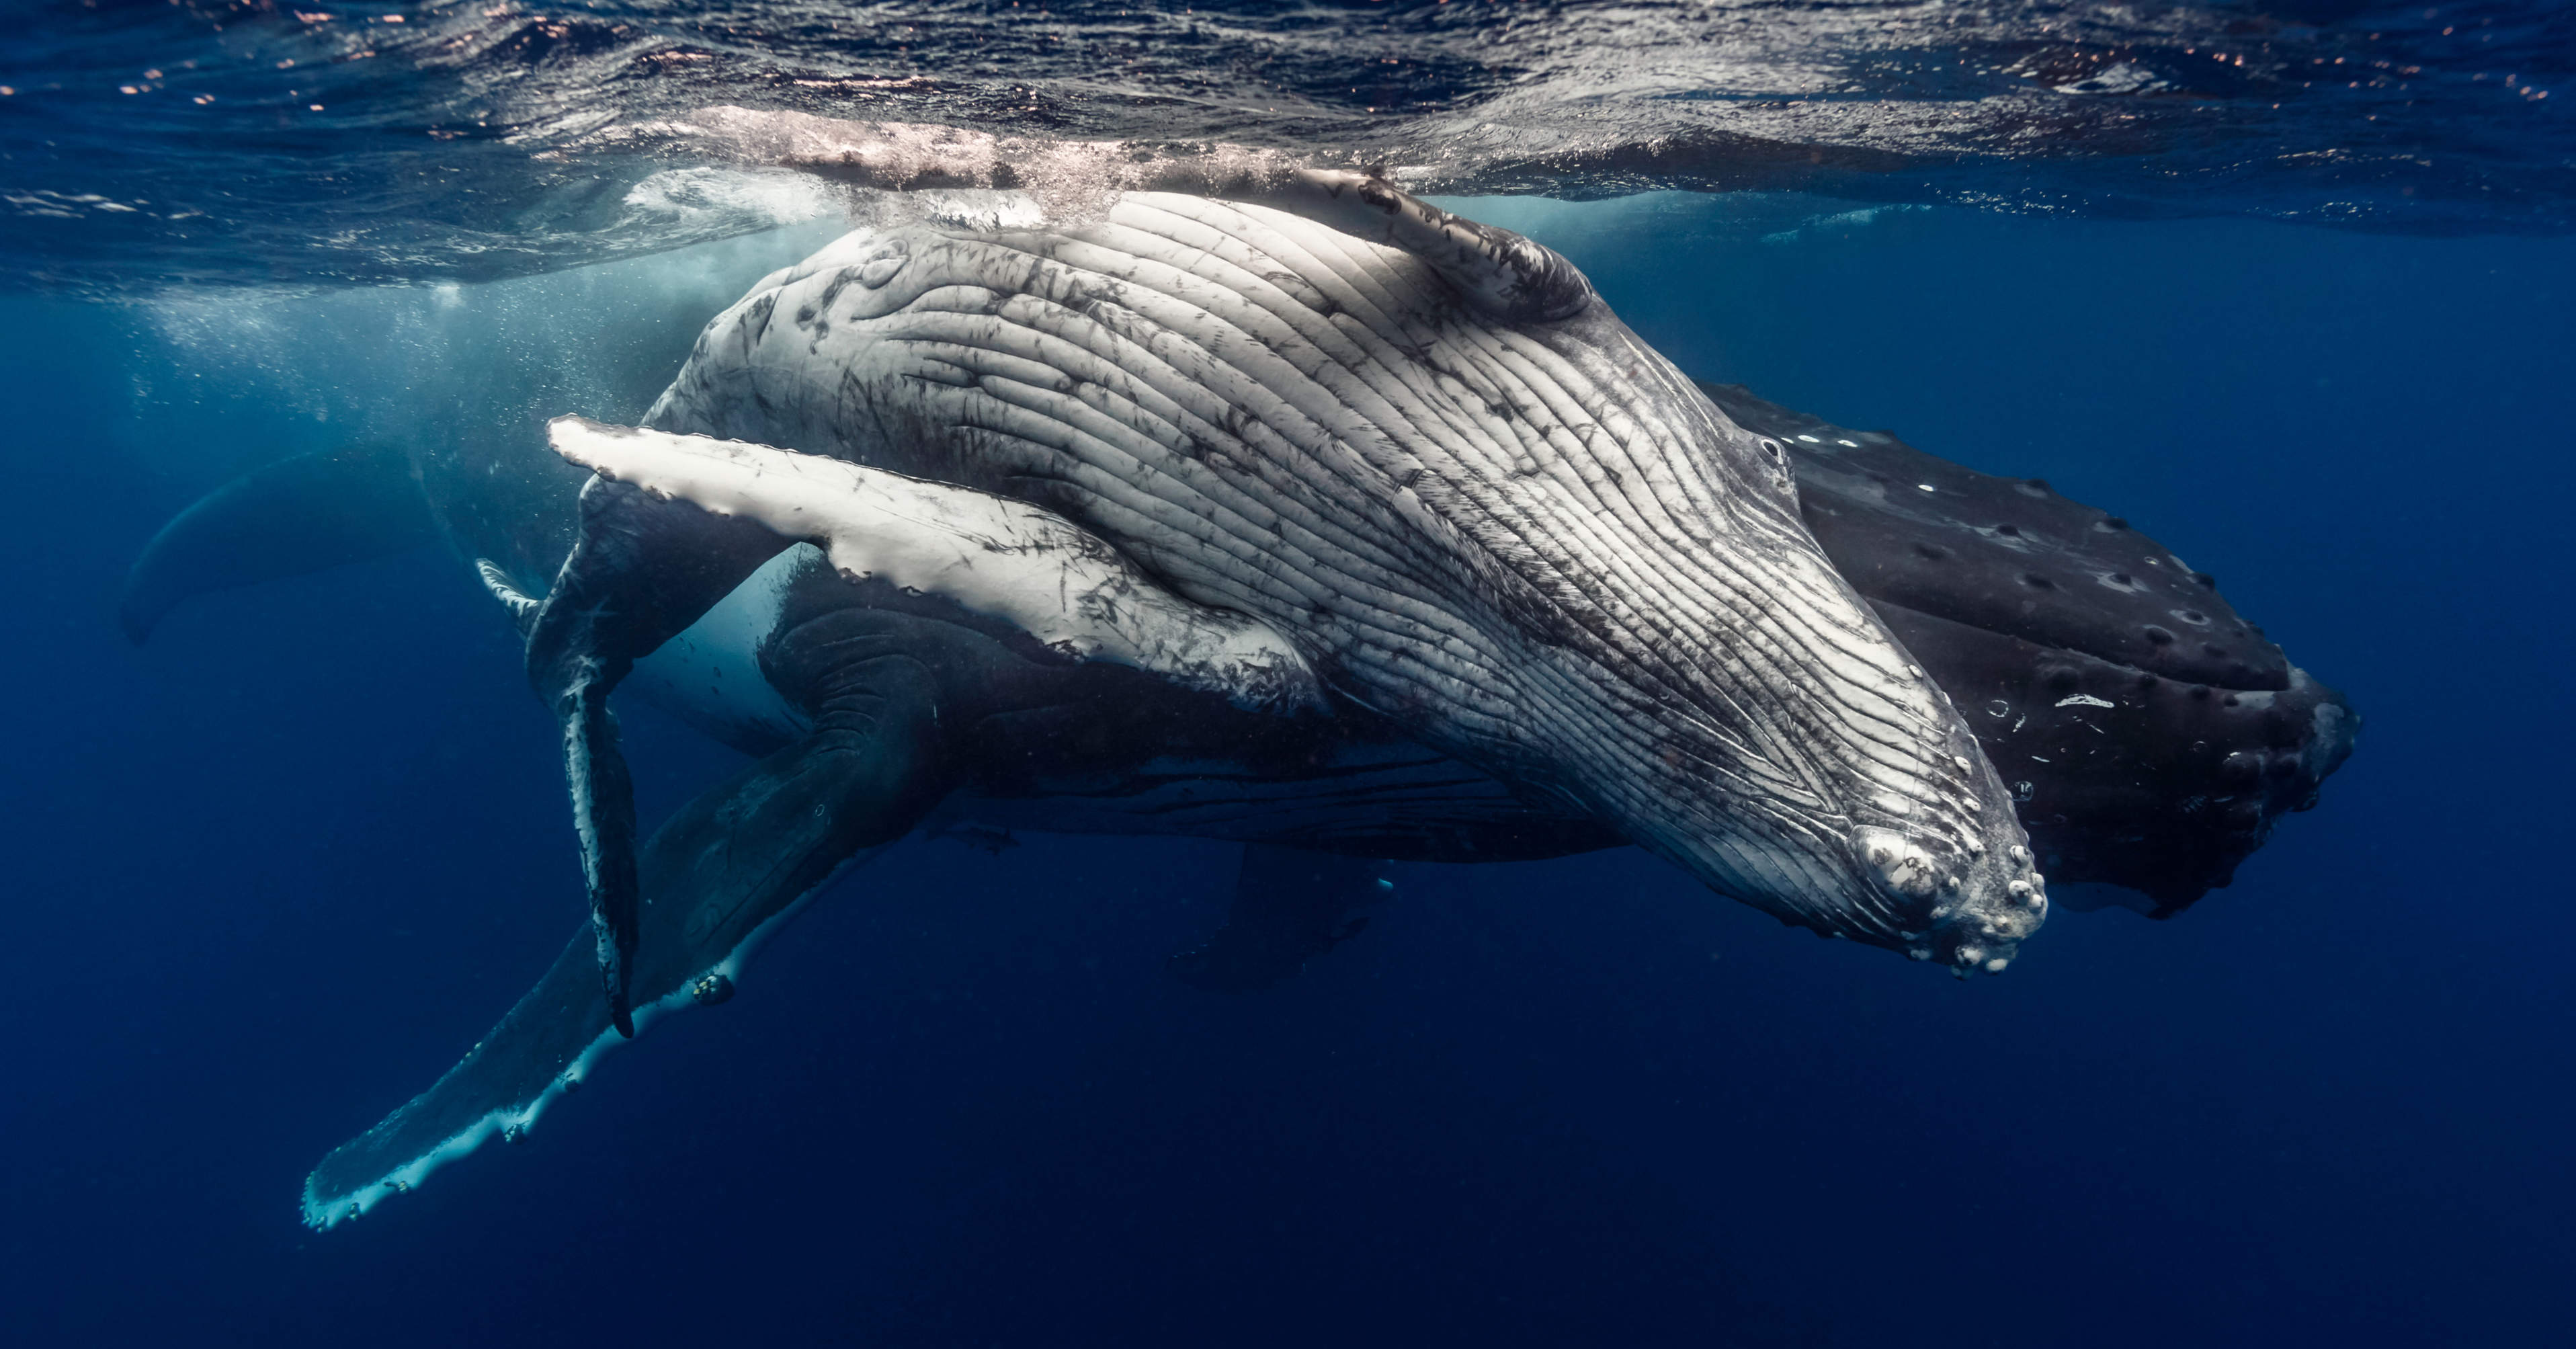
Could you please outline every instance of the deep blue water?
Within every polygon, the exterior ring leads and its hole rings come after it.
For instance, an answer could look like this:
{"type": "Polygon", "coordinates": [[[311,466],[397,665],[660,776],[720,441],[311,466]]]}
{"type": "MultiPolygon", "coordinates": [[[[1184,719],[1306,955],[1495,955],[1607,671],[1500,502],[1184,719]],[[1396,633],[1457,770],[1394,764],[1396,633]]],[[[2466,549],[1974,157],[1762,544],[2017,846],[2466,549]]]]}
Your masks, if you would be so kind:
{"type": "MultiPolygon", "coordinates": [[[[1234,861],[1219,845],[1026,836],[999,856],[918,840],[847,878],[760,957],[733,1004],[659,1027],[514,1148],[489,1147],[360,1222],[318,1234],[297,1223],[297,1186],[318,1156],[433,1080],[549,962],[582,913],[550,722],[526,689],[509,632],[455,561],[430,552],[201,601],[137,651],[110,616],[122,570],[167,514],[242,466],[368,433],[646,398],[703,317],[812,233],[483,288],[0,303],[0,405],[7,408],[5,833],[12,956],[0,981],[0,1300],[13,1344],[881,1343],[910,1345],[2547,1343],[2571,1333],[2570,1280],[2568,809],[2570,390],[2576,249],[2566,238],[2392,238],[2239,220],[2141,224],[1771,201],[1762,212],[1821,222],[1770,238],[1730,226],[1735,199],[1662,196],[1592,204],[1476,203],[1572,254],[1629,321],[1684,368],[2120,511],[2178,550],[2369,718],[2353,762],[2223,890],[2177,920],[2059,912],[2005,977],[1962,984],[1876,951],[1795,934],[1634,851],[1512,867],[1411,867],[1369,931],[1273,993],[1223,998],[1178,985],[1161,961],[1218,921],[1234,861]]],[[[730,755],[640,708],[628,716],[648,814],[725,768],[730,755]]]]}

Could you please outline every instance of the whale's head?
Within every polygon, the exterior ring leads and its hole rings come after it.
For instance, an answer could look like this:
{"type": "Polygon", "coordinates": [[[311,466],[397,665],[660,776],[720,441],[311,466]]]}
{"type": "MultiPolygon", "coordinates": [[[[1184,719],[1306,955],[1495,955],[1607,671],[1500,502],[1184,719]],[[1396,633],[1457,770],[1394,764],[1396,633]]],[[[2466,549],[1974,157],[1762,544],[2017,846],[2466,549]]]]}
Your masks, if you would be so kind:
{"type": "Polygon", "coordinates": [[[1444,502],[1444,515],[1501,517],[1510,527],[1464,531],[1483,546],[1491,658],[1463,684],[1493,699],[1460,729],[1518,778],[1569,799],[1721,892],[1827,936],[1853,939],[1968,972],[2001,972],[2047,915],[2048,896],[2009,794],[1957,708],[1836,570],[1801,523],[1785,446],[1732,422],[1604,311],[1541,333],[1574,416],[1596,409],[1593,448],[1622,480],[1507,476],[1504,489],[1444,502]]]}

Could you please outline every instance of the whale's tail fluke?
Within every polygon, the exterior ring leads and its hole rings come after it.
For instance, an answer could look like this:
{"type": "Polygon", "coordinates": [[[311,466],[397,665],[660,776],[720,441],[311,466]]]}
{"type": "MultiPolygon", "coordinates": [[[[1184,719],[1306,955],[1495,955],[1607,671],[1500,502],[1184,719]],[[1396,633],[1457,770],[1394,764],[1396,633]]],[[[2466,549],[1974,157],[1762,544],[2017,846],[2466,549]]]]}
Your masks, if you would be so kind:
{"type": "Polygon", "coordinates": [[[328,569],[405,552],[435,542],[440,535],[407,453],[396,445],[362,444],[280,460],[232,479],[189,506],[157,533],[129,571],[119,604],[119,622],[132,642],[142,644],[169,612],[195,596],[328,569]]]}

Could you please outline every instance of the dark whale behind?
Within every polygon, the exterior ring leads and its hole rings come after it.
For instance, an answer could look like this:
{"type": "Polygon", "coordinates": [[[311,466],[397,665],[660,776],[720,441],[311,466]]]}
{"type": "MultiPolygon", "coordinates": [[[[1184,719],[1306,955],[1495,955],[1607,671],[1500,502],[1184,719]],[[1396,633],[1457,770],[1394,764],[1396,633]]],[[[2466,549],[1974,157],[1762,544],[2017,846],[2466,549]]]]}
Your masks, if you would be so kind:
{"type": "Polygon", "coordinates": [[[1841,572],[1950,694],[2009,786],[2045,872],[2058,882],[2111,884],[2146,896],[2145,912],[2169,917],[2229,880],[2284,813],[2314,808],[2321,783],[2348,757],[2361,721],[2341,694],[2311,678],[2218,594],[2215,582],[2118,516],[2062,497],[2044,482],[1988,476],[1915,449],[1887,432],[1856,432],[1760,399],[1740,385],[1700,384],[1733,419],[1793,446],[1803,519],[1841,572]]]}

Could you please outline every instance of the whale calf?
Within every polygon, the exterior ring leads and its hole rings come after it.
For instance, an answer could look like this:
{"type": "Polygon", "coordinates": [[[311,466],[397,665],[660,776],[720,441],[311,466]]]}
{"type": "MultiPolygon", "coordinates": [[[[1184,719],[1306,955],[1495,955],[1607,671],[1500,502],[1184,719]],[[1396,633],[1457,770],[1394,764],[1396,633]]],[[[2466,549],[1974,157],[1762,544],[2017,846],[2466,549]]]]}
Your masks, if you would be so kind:
{"type": "MultiPolygon", "coordinates": [[[[1981,606],[1995,559],[1912,572],[1888,559],[1970,525],[2000,481],[1684,380],[1623,328],[1562,258],[1349,175],[1309,175],[1258,203],[1138,194],[1092,225],[1016,232],[925,227],[863,232],[768,280],[714,322],[642,428],[559,420],[555,448],[597,476],[566,512],[577,476],[458,474],[525,493],[507,509],[449,507],[448,527],[528,634],[531,679],[562,716],[597,920],[542,983],[436,1087],[327,1159],[307,1184],[307,1220],[339,1222],[492,1136],[513,1137],[643,1019],[729,997],[743,957],[837,871],[927,823],[1184,833],[1357,856],[1497,861],[1639,842],[1788,921],[1967,969],[1999,969],[2048,905],[2016,812],[2036,799],[1998,775],[1959,689],[2079,686],[2022,715],[2137,752],[2054,764],[2046,779],[2073,796],[2138,803],[2171,786],[2240,775],[2227,736],[2256,736],[2255,829],[2199,814],[2167,831],[2251,850],[2281,795],[2333,771],[2356,723],[2314,682],[2227,694],[2157,675],[2173,696],[2109,687],[2146,588],[2074,590],[2054,627],[1981,606]],[[621,679],[761,758],[637,842],[606,700],[621,679]],[[1872,477],[1917,470],[1948,514],[1888,492],[1872,477]],[[552,510],[568,530],[512,525],[552,510]]],[[[2032,835],[2100,880],[2147,874],[2115,810],[2041,819],[2032,835]]],[[[2062,501],[2027,531],[2032,543],[2109,518],[2062,501]]],[[[134,588],[162,609],[187,588],[144,566],[134,588]]],[[[2277,654],[2255,634],[2240,646],[2258,680],[2277,654]]],[[[2239,621],[2210,597],[2196,611],[2219,626],[2239,621]]],[[[1333,885],[1366,889],[1367,869],[1343,867],[1333,885]]]]}

